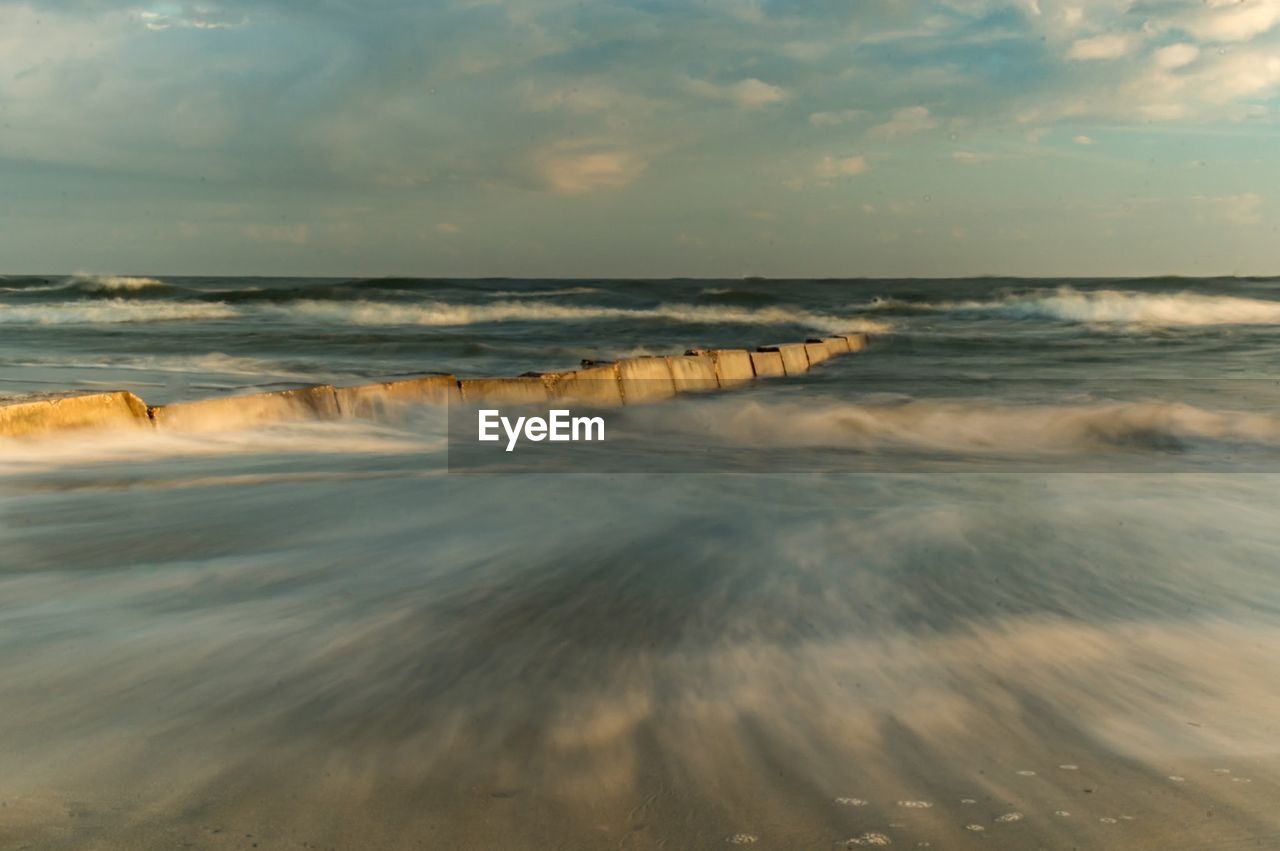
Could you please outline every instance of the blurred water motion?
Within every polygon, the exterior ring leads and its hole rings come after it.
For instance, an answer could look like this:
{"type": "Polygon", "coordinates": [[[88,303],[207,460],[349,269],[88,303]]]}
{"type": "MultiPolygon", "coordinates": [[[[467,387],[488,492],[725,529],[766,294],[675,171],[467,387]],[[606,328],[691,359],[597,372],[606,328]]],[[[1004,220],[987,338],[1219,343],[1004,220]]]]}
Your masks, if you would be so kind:
{"type": "MultiPolygon", "coordinates": [[[[302,423],[210,434],[84,434],[0,445],[0,842],[5,848],[719,848],[731,843],[778,849],[855,847],[889,841],[896,847],[1097,848],[1280,847],[1280,603],[1277,475],[1262,473],[1062,474],[448,475],[444,412],[423,408],[390,422],[302,423]]],[[[872,353],[827,364],[804,379],[637,413],[689,432],[708,416],[737,423],[719,439],[756,446],[823,447],[852,439],[831,422],[852,414],[860,376],[920,375],[921,364],[955,348],[938,369],[1093,370],[1031,345],[903,327],[872,353]]],[[[1096,346],[1119,364],[1165,345],[1165,371],[1258,371],[1275,349],[1242,329],[1227,354],[1201,328],[1184,337],[1076,327],[1077,353],[1096,346]]],[[[895,452],[936,451],[936,434],[959,456],[1034,391],[1009,391],[994,419],[958,436],[927,418],[890,421],[895,452]]],[[[1021,451],[1091,454],[1067,432],[1036,428],[1021,451]]],[[[1244,399],[1192,399],[1205,410],[1267,414],[1244,399]]],[[[884,433],[863,426],[846,450],[885,452],[884,433]]],[[[1062,325],[1032,317],[1026,335],[1068,334],[1062,325]]]]}

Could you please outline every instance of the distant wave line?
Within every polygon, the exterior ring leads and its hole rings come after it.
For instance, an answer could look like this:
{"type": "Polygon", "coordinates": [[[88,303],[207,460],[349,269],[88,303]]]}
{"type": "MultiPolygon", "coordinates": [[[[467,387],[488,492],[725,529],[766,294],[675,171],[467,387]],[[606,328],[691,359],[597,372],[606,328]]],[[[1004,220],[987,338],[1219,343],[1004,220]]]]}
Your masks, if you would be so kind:
{"type": "Polygon", "coordinates": [[[1280,302],[1262,299],[1186,292],[1161,294],[1113,290],[1081,291],[1065,285],[1048,294],[1041,293],[1008,295],[1000,299],[983,301],[913,302],[890,298],[874,300],[866,309],[888,313],[934,312],[989,315],[1017,319],[1042,319],[1086,324],[1161,327],[1185,327],[1227,325],[1265,325],[1280,324],[1280,302]]]}
{"type": "Polygon", "coordinates": [[[453,304],[442,302],[407,304],[380,302],[345,302],[300,301],[288,305],[272,306],[263,310],[287,318],[298,318],[376,326],[402,325],[455,326],[514,321],[564,321],[606,319],[622,319],[644,321],[665,321],[690,324],[799,325],[826,331],[856,331],[881,334],[893,327],[888,323],[775,307],[753,310],[723,306],[665,304],[652,308],[624,308],[570,305],[524,301],[505,301],[475,305],[453,304]]]}

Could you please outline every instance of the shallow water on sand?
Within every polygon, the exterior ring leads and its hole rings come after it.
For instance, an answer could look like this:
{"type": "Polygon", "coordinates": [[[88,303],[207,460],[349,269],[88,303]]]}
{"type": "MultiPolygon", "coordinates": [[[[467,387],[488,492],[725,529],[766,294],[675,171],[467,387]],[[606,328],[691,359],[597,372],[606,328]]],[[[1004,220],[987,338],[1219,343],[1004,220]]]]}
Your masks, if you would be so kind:
{"type": "MultiPolygon", "coordinates": [[[[868,353],[824,364],[804,379],[627,412],[631,429],[685,435],[670,452],[697,455],[711,438],[701,423],[732,423],[712,436],[730,446],[891,459],[870,472],[735,474],[450,475],[444,411],[423,407],[386,422],[301,423],[200,435],[119,433],[0,444],[0,848],[720,848],[964,847],[1027,848],[1280,847],[1280,576],[1280,466],[1249,463],[1276,446],[1270,398],[1256,388],[1277,370],[1271,283],[1111,282],[1066,291],[1008,292],[1010,282],[858,285],[685,282],[697,294],[788,311],[788,322],[690,326],[667,319],[529,319],[483,352],[444,366],[479,375],[535,350],[562,367],[574,332],[587,350],[767,342],[822,329],[787,325],[797,313],[892,326],[868,353]],[[1009,452],[1097,469],[1120,457],[1119,473],[1017,472],[984,462],[1009,452]],[[887,407],[859,391],[898,380],[909,398],[887,407]],[[911,460],[942,455],[960,472],[914,472],[911,460]],[[989,381],[966,397],[956,378],[1028,376],[1044,381],[989,381]],[[1123,392],[1096,392],[1098,375],[1137,381],[1123,392]],[[1186,460],[1175,472],[1147,473],[1172,453],[1186,460]]],[[[442,342],[429,327],[375,326],[404,343],[372,355],[340,343],[328,365],[313,322],[291,319],[298,339],[238,317],[219,350],[248,376],[199,372],[203,349],[172,357],[199,382],[267,385],[270,349],[291,347],[298,381],[413,360],[442,342]]],[[[79,336],[51,323],[16,323],[22,334],[54,341],[39,357],[116,361],[133,345],[96,324],[79,336]]],[[[622,284],[563,282],[630,310],[645,291],[622,284]]],[[[449,297],[458,304],[591,299],[590,294],[449,297]]],[[[171,365],[161,356],[130,368],[150,382],[171,365]]]]}

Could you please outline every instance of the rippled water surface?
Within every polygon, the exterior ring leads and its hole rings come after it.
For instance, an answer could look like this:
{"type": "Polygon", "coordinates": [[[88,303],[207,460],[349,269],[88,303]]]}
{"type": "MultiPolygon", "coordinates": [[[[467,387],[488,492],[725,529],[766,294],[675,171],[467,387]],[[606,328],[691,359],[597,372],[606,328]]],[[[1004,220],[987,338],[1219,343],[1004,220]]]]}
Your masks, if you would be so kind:
{"type": "Polygon", "coordinates": [[[1280,848],[1280,463],[1280,280],[953,281],[354,281],[0,277],[0,392],[123,386],[155,403],[324,381],[348,383],[436,369],[473,377],[569,367],[581,359],[678,352],[695,345],[751,346],[852,329],[875,334],[870,350],[823,364],[805,376],[620,413],[636,464],[614,473],[467,475],[447,472],[446,411],[424,406],[382,421],[292,423],[198,434],[117,431],[0,444],[0,848],[566,848],[1062,848],[1280,848]],[[750,452],[746,473],[697,464],[711,452],[750,452]],[[639,473],[653,457],[690,472],[639,473]]]}

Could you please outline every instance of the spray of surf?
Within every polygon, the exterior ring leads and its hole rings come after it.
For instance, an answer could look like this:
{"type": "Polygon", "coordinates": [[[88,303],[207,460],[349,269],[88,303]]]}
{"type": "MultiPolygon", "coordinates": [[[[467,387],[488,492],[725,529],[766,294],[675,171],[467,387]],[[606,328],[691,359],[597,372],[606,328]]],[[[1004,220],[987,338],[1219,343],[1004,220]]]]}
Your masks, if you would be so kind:
{"type": "Polygon", "coordinates": [[[1280,416],[1264,413],[1206,409],[1182,403],[1160,401],[1022,405],[983,400],[937,399],[896,399],[883,402],[825,403],[724,399],[686,408],[666,421],[699,433],[713,433],[720,439],[750,446],[842,448],[862,452],[893,451],[925,451],[987,456],[1039,454],[1058,455],[1119,449],[1174,450],[1192,442],[1218,442],[1269,447],[1280,446],[1280,416]]]}
{"type": "Polygon", "coordinates": [[[478,305],[465,305],[436,302],[409,305],[381,302],[334,303],[315,301],[303,301],[290,305],[267,308],[273,313],[284,318],[375,326],[413,325],[428,326],[454,326],[517,321],[531,322],[609,320],[661,321],[689,324],[798,325],[829,332],[844,331],[885,332],[891,327],[890,323],[777,307],[754,310],[732,307],[666,304],[649,309],[570,305],[524,301],[501,301],[478,305]]]}
{"type": "Polygon", "coordinates": [[[33,305],[0,305],[0,324],[55,325],[82,325],[214,320],[231,318],[237,315],[235,308],[219,303],[147,302],[128,301],[120,297],[96,302],[67,302],[33,305]]]}
{"type": "Polygon", "coordinates": [[[64,282],[66,287],[88,293],[128,293],[151,289],[168,288],[168,284],[156,278],[112,275],[96,275],[77,273],[64,282]]]}
{"type": "MultiPolygon", "coordinates": [[[[984,314],[1013,319],[1050,320],[1083,324],[1161,327],[1181,327],[1239,325],[1280,325],[1280,302],[1253,298],[1193,293],[1148,293],[1114,290],[1081,291],[1070,287],[1062,287],[1053,292],[1007,296],[1001,299],[985,301],[946,302],[928,306],[933,311],[955,313],[984,314]]],[[[883,301],[873,307],[892,310],[898,302],[883,301]]]]}

